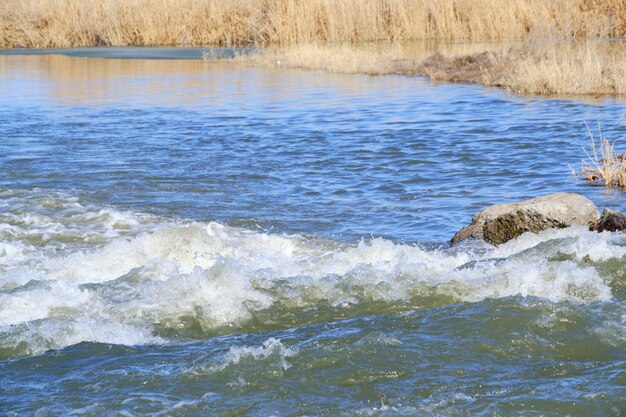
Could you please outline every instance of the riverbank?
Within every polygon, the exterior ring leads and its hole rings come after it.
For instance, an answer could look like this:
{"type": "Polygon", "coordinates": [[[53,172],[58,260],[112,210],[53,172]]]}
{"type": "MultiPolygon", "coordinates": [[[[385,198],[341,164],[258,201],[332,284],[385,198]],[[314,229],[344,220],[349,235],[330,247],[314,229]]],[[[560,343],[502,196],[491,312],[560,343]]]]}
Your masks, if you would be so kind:
{"type": "Polygon", "coordinates": [[[93,5],[74,0],[33,0],[20,2],[0,1],[0,48],[59,48],[97,46],[202,45],[250,45],[260,49],[260,54],[234,58],[237,63],[248,65],[325,70],[329,72],[426,76],[430,79],[502,87],[519,94],[557,95],[626,96],[626,41],[608,40],[626,36],[626,3],[618,0],[586,1],[559,0],[550,2],[518,0],[503,3],[495,0],[424,1],[420,0],[341,0],[331,4],[323,0],[301,1],[254,0],[250,2],[201,0],[163,0],[152,2],[111,0],[93,5]],[[407,53],[402,45],[415,40],[426,40],[440,44],[462,43],[465,47],[433,54],[433,48],[424,53],[407,53]]]}
{"type": "Polygon", "coordinates": [[[259,53],[234,58],[233,62],[243,65],[262,66],[273,66],[289,68],[319,70],[340,73],[358,73],[374,75],[396,74],[414,76],[426,76],[433,80],[469,83],[501,87],[519,94],[542,95],[578,95],[601,96],[605,95],[626,96],[626,41],[609,41],[603,38],[590,38],[582,40],[565,39],[545,41],[540,38],[532,38],[524,42],[505,47],[485,44],[473,45],[437,53],[427,52],[410,57],[402,47],[391,44],[384,48],[379,45],[357,46],[342,44],[311,44],[263,50],[259,53]]]}

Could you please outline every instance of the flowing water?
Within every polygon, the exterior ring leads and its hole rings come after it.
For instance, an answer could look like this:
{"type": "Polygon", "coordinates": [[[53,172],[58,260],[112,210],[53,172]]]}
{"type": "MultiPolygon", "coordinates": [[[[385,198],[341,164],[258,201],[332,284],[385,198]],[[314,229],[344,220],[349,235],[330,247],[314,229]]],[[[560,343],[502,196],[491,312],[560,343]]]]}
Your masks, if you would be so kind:
{"type": "Polygon", "coordinates": [[[626,209],[625,191],[589,186],[570,175],[570,167],[578,168],[589,140],[585,125],[613,140],[624,136],[625,103],[609,99],[595,101],[512,96],[500,90],[467,85],[433,84],[420,78],[343,75],[275,69],[245,69],[195,60],[130,60],[18,55],[0,58],[0,415],[319,416],[620,416],[626,414],[626,236],[573,228],[526,235],[497,247],[476,241],[450,247],[445,243],[478,210],[496,202],[512,201],[558,191],[575,191],[590,197],[598,206],[626,209]]]}

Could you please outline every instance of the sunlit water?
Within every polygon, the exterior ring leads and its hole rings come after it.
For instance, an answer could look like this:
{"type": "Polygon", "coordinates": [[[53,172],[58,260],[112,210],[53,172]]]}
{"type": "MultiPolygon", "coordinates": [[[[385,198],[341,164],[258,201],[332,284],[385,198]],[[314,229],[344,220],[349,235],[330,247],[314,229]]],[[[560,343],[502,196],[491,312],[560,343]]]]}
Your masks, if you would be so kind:
{"type": "Polygon", "coordinates": [[[611,139],[623,138],[626,104],[607,98],[592,102],[512,96],[500,90],[464,85],[434,85],[420,78],[341,75],[273,69],[244,69],[194,60],[126,60],[17,55],[0,57],[0,415],[188,415],[536,416],[621,416],[626,412],[626,237],[576,228],[526,235],[496,248],[476,241],[449,248],[445,242],[479,210],[490,204],[561,191],[581,192],[602,207],[626,209],[624,191],[588,186],[569,172],[579,167],[589,140],[585,125],[611,139]]]}

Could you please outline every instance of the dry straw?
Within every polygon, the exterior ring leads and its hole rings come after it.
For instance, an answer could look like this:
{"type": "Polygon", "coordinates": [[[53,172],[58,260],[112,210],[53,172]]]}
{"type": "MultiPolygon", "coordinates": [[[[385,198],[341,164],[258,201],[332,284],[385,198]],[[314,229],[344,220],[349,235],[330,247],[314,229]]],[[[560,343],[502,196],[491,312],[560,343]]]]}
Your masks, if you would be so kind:
{"type": "Polygon", "coordinates": [[[521,94],[566,95],[626,95],[626,42],[608,42],[606,38],[626,35],[626,0],[278,0],[0,0],[0,47],[64,47],[106,45],[238,45],[250,43],[265,46],[263,55],[237,59],[248,64],[273,65],[347,73],[426,75],[434,79],[500,86],[521,94]],[[523,40],[521,44],[501,50],[483,46],[482,50],[431,56],[405,53],[396,41],[423,39],[443,41],[474,40],[523,40]],[[384,48],[368,47],[363,44],[382,40],[389,41],[384,48]]]}
{"type": "Polygon", "coordinates": [[[600,129],[598,126],[598,144],[590,129],[588,128],[591,143],[590,150],[583,150],[587,156],[587,160],[583,160],[580,176],[585,180],[595,185],[603,185],[607,187],[611,187],[615,186],[622,187],[626,187],[626,155],[623,153],[617,153],[614,148],[615,143],[603,137],[600,129]]]}
{"type": "Polygon", "coordinates": [[[477,83],[485,85],[502,87],[520,94],[583,96],[581,95],[626,95],[626,42],[614,42],[599,38],[577,40],[548,40],[543,42],[529,41],[503,49],[492,46],[480,45],[477,53],[475,48],[433,54],[429,52],[408,54],[398,45],[390,44],[382,48],[376,45],[316,44],[304,44],[278,48],[265,49],[261,53],[238,57],[235,61],[244,65],[273,66],[319,70],[341,73],[390,74],[424,75],[436,80],[477,83]]]}
{"type": "Polygon", "coordinates": [[[575,36],[584,36],[595,31],[598,26],[609,27],[611,36],[623,36],[626,32],[626,0],[338,0],[102,0],[96,1],[74,0],[0,0],[0,47],[8,48],[23,47],[67,47],[105,45],[113,46],[138,45],[234,45],[249,43],[260,45],[290,45],[302,43],[396,41],[426,39],[453,40],[509,40],[525,38],[533,27],[559,28],[569,26],[575,36]]]}

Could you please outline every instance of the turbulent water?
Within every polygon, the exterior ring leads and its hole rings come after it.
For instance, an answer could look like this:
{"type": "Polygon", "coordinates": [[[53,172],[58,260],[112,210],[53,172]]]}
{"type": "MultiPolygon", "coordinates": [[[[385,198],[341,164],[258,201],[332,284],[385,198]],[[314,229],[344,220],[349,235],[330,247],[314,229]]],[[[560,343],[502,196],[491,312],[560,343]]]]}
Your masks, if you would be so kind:
{"type": "Polygon", "coordinates": [[[493,202],[508,201],[563,190],[583,193],[602,206],[625,209],[623,191],[586,186],[570,175],[568,164],[577,169],[588,139],[584,121],[614,140],[624,135],[624,103],[608,100],[590,103],[575,100],[523,98],[476,86],[433,85],[422,79],[334,75],[270,69],[246,70],[194,61],[129,61],[45,56],[0,56],[0,290],[0,415],[317,416],[620,416],[626,414],[626,236],[572,228],[528,234],[498,247],[475,241],[449,247],[445,242],[479,209],[493,202]]]}

